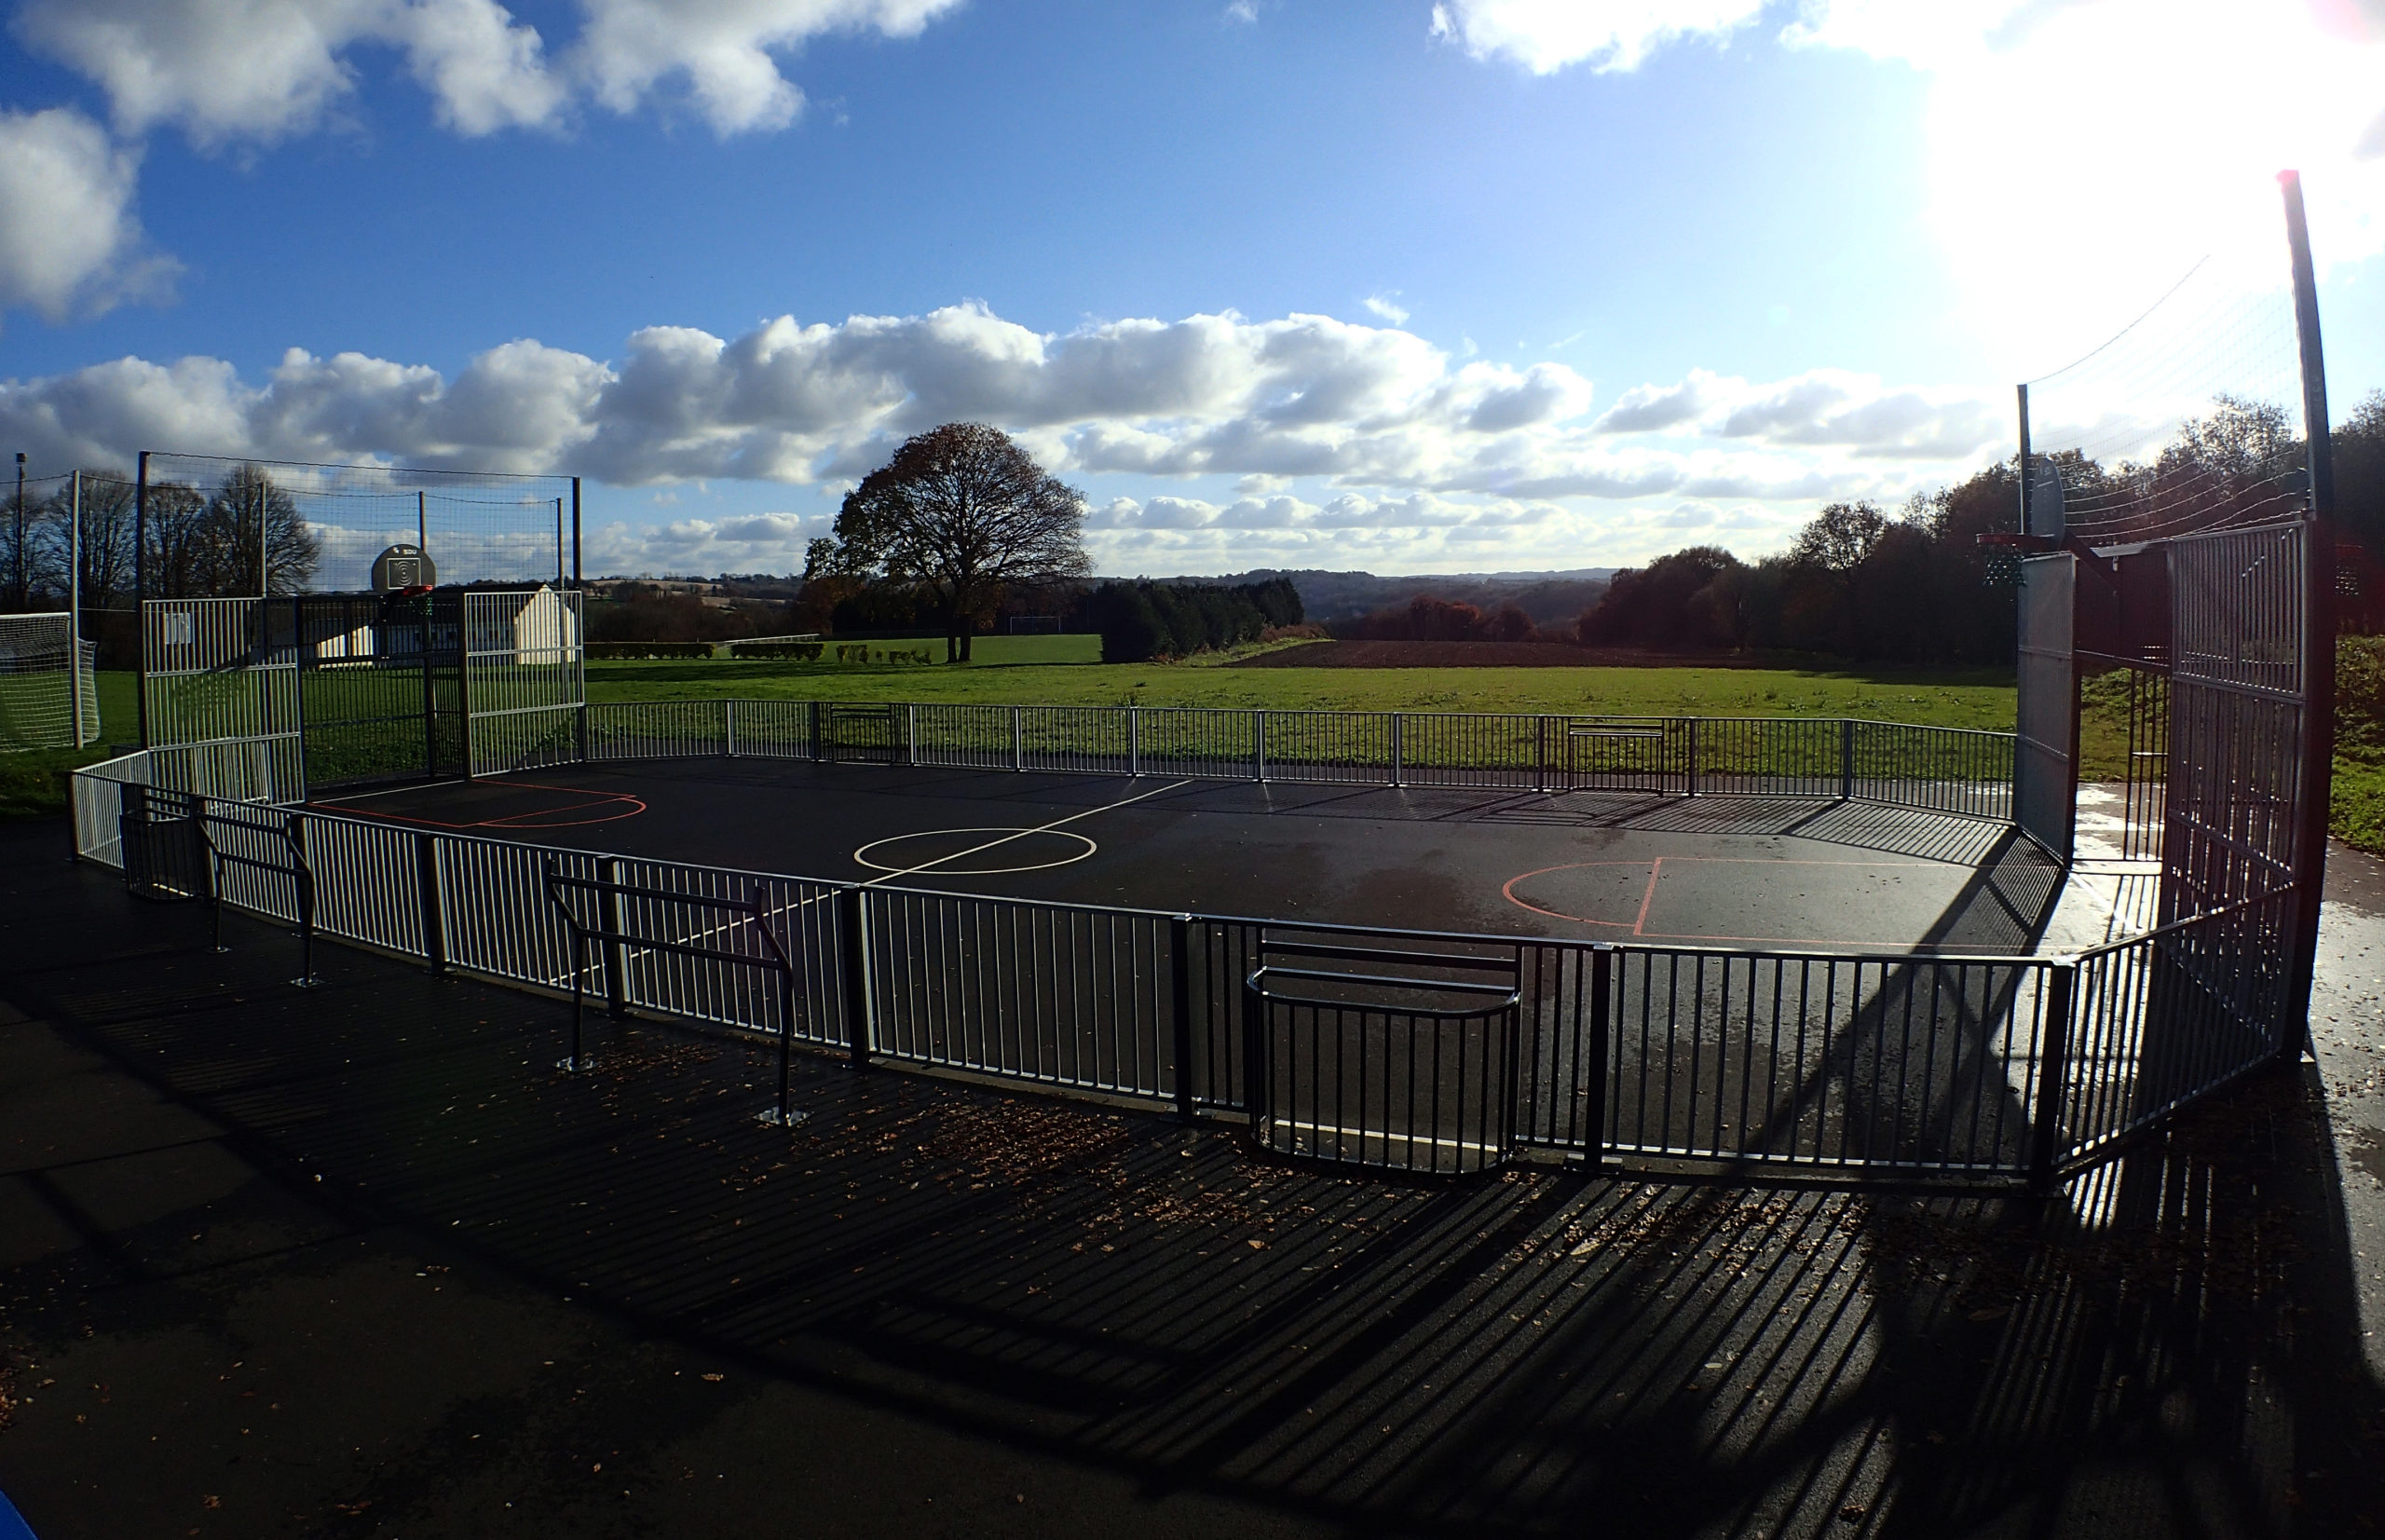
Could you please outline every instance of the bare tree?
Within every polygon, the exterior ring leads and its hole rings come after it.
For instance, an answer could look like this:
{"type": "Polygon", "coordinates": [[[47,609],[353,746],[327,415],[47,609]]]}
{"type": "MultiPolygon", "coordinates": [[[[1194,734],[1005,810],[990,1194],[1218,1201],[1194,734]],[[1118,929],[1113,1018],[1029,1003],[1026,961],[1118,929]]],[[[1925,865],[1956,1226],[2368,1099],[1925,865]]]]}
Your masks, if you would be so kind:
{"type": "Polygon", "coordinates": [[[1081,543],[1084,504],[1082,494],[1049,475],[1005,433],[980,423],[948,423],[906,440],[885,467],[872,472],[845,498],[836,521],[833,544],[815,542],[807,572],[816,577],[848,573],[925,591],[946,616],[947,661],[968,661],[974,625],[993,609],[1006,585],[1079,577],[1090,570],[1081,543]]]}
{"type": "Polygon", "coordinates": [[[301,518],[292,497],[260,466],[245,462],[231,469],[208,502],[202,517],[206,537],[199,578],[206,592],[221,595],[297,593],[303,591],[320,560],[320,541],[301,518]]]}
{"type": "MultiPolygon", "coordinates": [[[[80,590],[85,606],[104,609],[129,596],[132,585],[136,489],[133,480],[118,470],[85,470],[80,484],[80,590]]],[[[69,492],[57,493],[62,521],[71,514],[69,492]]],[[[61,550],[58,557],[62,567],[66,553],[61,550]]]]}

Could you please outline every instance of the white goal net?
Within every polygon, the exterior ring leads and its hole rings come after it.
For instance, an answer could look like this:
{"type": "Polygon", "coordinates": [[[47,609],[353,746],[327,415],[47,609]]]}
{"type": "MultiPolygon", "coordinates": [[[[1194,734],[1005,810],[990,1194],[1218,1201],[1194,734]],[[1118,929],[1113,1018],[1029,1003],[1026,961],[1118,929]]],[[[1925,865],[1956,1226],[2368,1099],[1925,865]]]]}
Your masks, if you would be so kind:
{"type": "Polygon", "coordinates": [[[98,741],[101,732],[93,644],[75,639],[72,615],[53,614],[0,615],[0,752],[79,746],[98,741]]]}

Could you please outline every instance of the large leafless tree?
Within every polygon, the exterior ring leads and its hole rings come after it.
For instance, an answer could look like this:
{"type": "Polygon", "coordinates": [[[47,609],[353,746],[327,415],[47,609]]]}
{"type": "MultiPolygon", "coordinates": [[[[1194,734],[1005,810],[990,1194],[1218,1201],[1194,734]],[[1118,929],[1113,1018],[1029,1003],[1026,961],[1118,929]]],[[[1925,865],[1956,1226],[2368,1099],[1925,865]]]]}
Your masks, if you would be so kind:
{"type": "Polygon", "coordinates": [[[947,661],[968,661],[972,634],[1008,586],[1081,577],[1090,569],[1081,541],[1085,503],[1081,493],[1048,474],[1005,433],[981,423],[948,423],[909,438],[843,500],[830,541],[813,542],[808,576],[854,575],[918,588],[947,616],[947,661]]]}

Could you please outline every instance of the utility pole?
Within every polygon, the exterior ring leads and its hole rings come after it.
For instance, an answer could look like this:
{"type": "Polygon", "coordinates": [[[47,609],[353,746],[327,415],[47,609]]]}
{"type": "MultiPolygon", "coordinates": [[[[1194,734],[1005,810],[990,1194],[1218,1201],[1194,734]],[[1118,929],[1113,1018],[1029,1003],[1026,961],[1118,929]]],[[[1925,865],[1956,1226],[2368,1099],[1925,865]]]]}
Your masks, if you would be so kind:
{"type": "Polygon", "coordinates": [[[14,516],[14,568],[12,596],[14,608],[20,612],[28,606],[29,590],[24,489],[27,456],[20,450],[16,455],[16,488],[14,516]]]}
{"type": "Polygon", "coordinates": [[[82,557],[80,535],[81,496],[81,473],[79,469],[71,473],[69,499],[68,586],[69,647],[68,664],[73,717],[74,745],[78,749],[85,745],[84,729],[85,706],[80,629],[80,569],[82,557]]]}

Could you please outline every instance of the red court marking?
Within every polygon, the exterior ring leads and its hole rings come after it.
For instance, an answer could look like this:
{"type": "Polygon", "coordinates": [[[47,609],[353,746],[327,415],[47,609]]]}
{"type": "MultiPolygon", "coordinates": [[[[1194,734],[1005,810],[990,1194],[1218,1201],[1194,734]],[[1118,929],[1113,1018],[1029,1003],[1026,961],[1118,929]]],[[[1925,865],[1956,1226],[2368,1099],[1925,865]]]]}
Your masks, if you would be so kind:
{"type": "Polygon", "coordinates": [[[457,822],[415,815],[344,806],[340,811],[369,818],[444,829],[538,829],[578,826],[624,820],[648,811],[644,800],[629,794],[607,793],[516,781],[492,784],[552,791],[582,798],[575,803],[469,822],[457,822]],[[603,808],[609,804],[619,805],[612,810],[586,817],[564,817],[559,815],[603,808]]]}
{"type": "MultiPolygon", "coordinates": [[[[1768,860],[1753,858],[1660,856],[1648,861],[1602,861],[1560,864],[1521,873],[1503,883],[1501,893],[1510,903],[1529,911],[1568,922],[1628,931],[1637,939],[1828,947],[1860,945],[1839,937],[1751,936],[1646,932],[1644,926],[1664,864],[1735,864],[1769,866],[1792,865],[1854,866],[1868,869],[1928,868],[1945,864],[1928,862],[1874,862],[1803,859],[1768,860]],[[1513,891],[1520,881],[1555,872],[1601,867],[1645,865],[1651,870],[1635,921],[1597,920],[1549,909],[1522,899],[1513,891]]],[[[1935,949],[1937,943],[1908,943],[1908,949],[1935,949]]]]}
{"type": "Polygon", "coordinates": [[[1661,875],[1664,858],[1660,856],[1654,859],[1650,864],[1649,877],[1639,910],[1632,927],[1632,934],[1636,936],[1644,934],[1644,924],[1661,875]]]}

